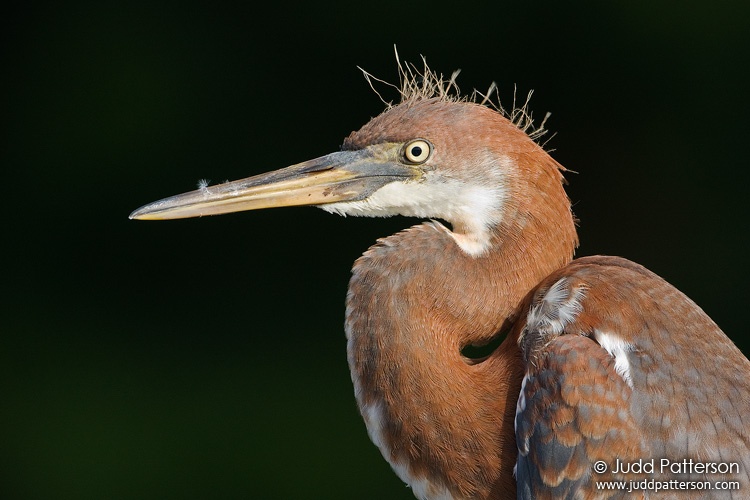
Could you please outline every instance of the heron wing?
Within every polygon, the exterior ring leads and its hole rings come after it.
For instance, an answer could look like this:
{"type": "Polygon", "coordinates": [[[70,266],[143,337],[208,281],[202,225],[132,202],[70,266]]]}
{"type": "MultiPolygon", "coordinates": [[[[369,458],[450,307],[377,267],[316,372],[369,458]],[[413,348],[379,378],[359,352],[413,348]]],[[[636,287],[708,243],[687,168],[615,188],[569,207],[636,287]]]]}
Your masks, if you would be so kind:
{"type": "Polygon", "coordinates": [[[519,451],[516,473],[520,498],[583,496],[600,497],[622,494],[623,490],[600,491],[596,481],[637,480],[737,480],[747,489],[750,482],[750,363],[700,308],[668,283],[639,265],[620,258],[596,257],[580,259],[546,279],[529,299],[526,323],[520,338],[526,369],[516,415],[516,434],[519,451]],[[738,464],[735,474],[659,473],[658,466],[661,457],[676,462],[685,460],[738,464]],[[654,460],[657,464],[656,474],[637,473],[619,474],[612,472],[624,465],[654,460]],[[592,466],[601,460],[608,470],[598,474],[592,466]]]}
{"type": "Polygon", "coordinates": [[[619,480],[621,475],[610,473],[616,457],[627,460],[645,456],[648,444],[643,438],[631,413],[625,409],[633,391],[621,377],[615,375],[614,362],[595,342],[585,336],[565,335],[556,338],[546,348],[546,355],[535,369],[528,371],[524,379],[516,417],[516,432],[519,451],[516,474],[520,498],[567,498],[583,490],[590,490],[594,480],[619,480]],[[601,460],[606,464],[608,471],[603,474],[593,473],[592,464],[601,460]],[[571,371],[571,364],[579,367],[571,371]]]}

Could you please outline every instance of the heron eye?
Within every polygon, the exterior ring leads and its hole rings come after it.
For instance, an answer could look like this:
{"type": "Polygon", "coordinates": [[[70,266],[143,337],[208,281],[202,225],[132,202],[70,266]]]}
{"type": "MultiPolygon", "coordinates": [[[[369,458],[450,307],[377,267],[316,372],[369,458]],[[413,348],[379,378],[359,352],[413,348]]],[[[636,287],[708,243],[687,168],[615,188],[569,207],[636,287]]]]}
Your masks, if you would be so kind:
{"type": "Polygon", "coordinates": [[[413,141],[406,146],[404,153],[406,160],[412,163],[418,164],[426,161],[430,155],[431,147],[429,143],[424,140],[419,139],[413,141]]]}

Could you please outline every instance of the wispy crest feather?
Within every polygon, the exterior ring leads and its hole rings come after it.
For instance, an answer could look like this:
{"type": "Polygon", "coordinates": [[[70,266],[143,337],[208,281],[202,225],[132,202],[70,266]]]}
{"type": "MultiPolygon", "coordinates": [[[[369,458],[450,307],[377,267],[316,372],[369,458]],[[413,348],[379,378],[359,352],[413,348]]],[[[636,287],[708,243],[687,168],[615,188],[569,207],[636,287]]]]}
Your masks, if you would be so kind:
{"type": "Polygon", "coordinates": [[[376,77],[359,66],[368,84],[388,109],[400,104],[430,99],[436,99],[452,102],[473,102],[494,109],[510,120],[517,127],[535,141],[548,133],[545,124],[551,113],[546,113],[540,124],[536,127],[529,105],[534,90],[528,92],[524,101],[517,101],[515,85],[511,112],[507,111],[501,104],[497,85],[493,81],[485,93],[474,89],[470,95],[462,95],[456,81],[461,69],[456,69],[448,79],[443,74],[431,69],[428,65],[425,57],[421,55],[422,63],[422,69],[418,68],[415,64],[401,61],[395,45],[394,50],[399,72],[399,84],[397,85],[376,77]],[[396,89],[400,96],[400,101],[396,104],[383,98],[382,94],[376,89],[374,81],[396,89]]]}

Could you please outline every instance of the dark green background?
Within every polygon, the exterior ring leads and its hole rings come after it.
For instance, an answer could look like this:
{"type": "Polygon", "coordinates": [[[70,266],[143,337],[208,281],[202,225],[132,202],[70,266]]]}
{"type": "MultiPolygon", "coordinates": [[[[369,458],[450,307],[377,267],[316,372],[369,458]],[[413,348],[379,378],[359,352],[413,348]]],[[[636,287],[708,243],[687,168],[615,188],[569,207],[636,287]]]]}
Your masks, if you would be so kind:
{"type": "Polygon", "coordinates": [[[571,170],[569,191],[580,222],[581,255],[600,253],[626,256],[651,268],[694,298],[747,353],[750,346],[746,325],[748,265],[748,84],[750,3],[736,2],[550,2],[422,3],[390,2],[227,4],[184,2],[139,6],[110,2],[19,3],[2,14],[2,196],[4,265],[0,364],[0,497],[10,499],[413,498],[369,442],[355,406],[345,356],[343,304],[351,262],[376,239],[413,223],[407,220],[342,219],[308,207],[161,223],[130,222],[126,216],[141,204],[194,188],[200,177],[219,182],[281,167],[336,150],[344,136],[383,109],[355,66],[393,82],[397,77],[392,47],[396,43],[403,59],[415,61],[424,53],[433,68],[447,74],[462,67],[459,84],[465,92],[497,82],[508,105],[516,84],[521,94],[536,89],[532,105],[538,118],[550,110],[553,156],[571,170]]]}

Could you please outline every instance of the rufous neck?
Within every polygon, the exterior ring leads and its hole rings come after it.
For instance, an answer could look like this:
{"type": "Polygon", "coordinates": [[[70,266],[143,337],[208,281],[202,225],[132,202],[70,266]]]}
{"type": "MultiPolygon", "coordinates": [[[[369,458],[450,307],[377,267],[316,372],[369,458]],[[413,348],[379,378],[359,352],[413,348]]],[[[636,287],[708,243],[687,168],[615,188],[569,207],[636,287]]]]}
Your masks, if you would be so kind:
{"type": "Polygon", "coordinates": [[[346,325],[348,357],[357,400],[371,437],[397,473],[421,499],[445,495],[454,498],[503,498],[516,494],[512,471],[517,455],[513,421],[523,370],[516,340],[509,338],[484,361],[476,363],[460,353],[467,344],[482,345],[510,327],[518,318],[520,304],[528,292],[547,275],[571,261],[577,240],[569,203],[560,184],[557,168],[533,179],[535,191],[549,193],[539,199],[519,193],[515,199],[525,200],[507,211],[508,218],[493,230],[491,248],[484,254],[472,257],[461,249],[446,227],[436,222],[427,222],[378,241],[355,263],[348,293],[346,325]]]}

